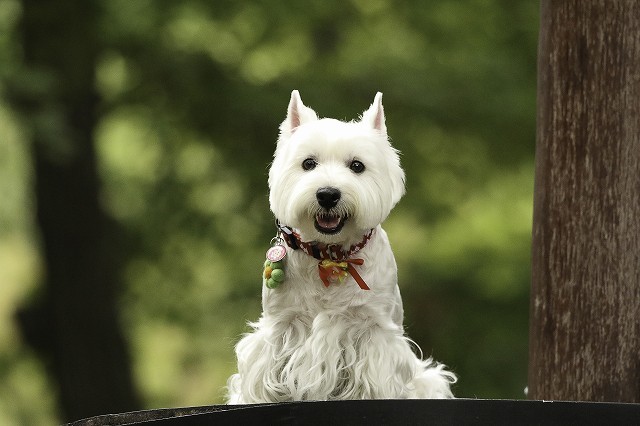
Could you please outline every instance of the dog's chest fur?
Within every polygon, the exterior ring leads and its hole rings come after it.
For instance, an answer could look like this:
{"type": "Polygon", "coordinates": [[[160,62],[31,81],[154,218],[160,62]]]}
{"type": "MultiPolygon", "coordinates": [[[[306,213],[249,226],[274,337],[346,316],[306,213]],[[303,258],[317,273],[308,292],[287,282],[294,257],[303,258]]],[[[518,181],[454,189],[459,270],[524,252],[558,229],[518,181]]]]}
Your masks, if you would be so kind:
{"type": "Polygon", "coordinates": [[[402,304],[396,282],[397,270],[385,232],[378,226],[369,244],[356,255],[366,261],[358,270],[371,289],[363,290],[349,277],[343,282],[324,287],[318,275],[318,261],[299,251],[288,251],[286,263],[287,279],[280,288],[263,290],[263,315],[254,326],[255,331],[239,342],[238,353],[244,353],[254,361],[251,365],[238,361],[246,370],[242,372],[245,378],[257,374],[263,374],[259,385],[245,391],[253,401],[267,400],[272,401],[316,399],[353,399],[390,397],[408,394],[404,388],[411,378],[415,368],[413,355],[403,336],[402,321],[402,304]],[[395,356],[396,349],[410,354],[395,356]]]}

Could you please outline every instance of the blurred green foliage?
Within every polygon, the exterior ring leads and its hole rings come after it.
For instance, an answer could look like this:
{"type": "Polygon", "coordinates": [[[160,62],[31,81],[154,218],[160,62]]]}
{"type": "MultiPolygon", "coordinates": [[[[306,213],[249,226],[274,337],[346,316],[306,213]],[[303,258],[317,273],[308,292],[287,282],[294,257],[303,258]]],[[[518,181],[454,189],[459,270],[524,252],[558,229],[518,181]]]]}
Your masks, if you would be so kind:
{"type": "MultiPolygon", "coordinates": [[[[404,295],[408,333],[426,353],[449,365],[461,378],[454,392],[460,397],[521,398],[526,384],[529,265],[535,126],[535,72],[538,13],[536,2],[499,0],[431,1],[405,0],[295,1],[102,0],[99,34],[104,51],[99,52],[95,84],[101,96],[100,123],[94,134],[102,180],[101,197],[104,209],[126,230],[124,288],[121,303],[122,324],[132,348],[136,381],[147,408],[222,403],[224,381],[234,369],[232,346],[248,321],[260,315],[260,275],[264,252],[275,230],[267,201],[266,173],[291,90],[300,89],[303,100],[321,115],[352,120],[370,104],[376,91],[383,91],[389,134],[400,151],[407,176],[407,194],[385,224],[398,260],[400,285],[404,295]]],[[[11,111],[5,98],[7,84],[21,74],[20,39],[16,30],[21,14],[20,0],[0,0],[0,401],[0,424],[56,424],[55,384],[44,375],[42,366],[22,340],[12,319],[15,309],[35,294],[42,274],[33,202],[28,126],[11,111]]],[[[40,84],[34,76],[23,77],[23,84],[40,84]]]]}

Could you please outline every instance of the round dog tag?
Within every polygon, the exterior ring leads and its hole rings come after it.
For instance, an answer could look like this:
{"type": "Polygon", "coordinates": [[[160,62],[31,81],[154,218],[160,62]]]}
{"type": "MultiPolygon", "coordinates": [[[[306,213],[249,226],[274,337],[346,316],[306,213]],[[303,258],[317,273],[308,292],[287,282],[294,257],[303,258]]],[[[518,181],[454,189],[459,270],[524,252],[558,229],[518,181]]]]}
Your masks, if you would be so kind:
{"type": "Polygon", "coordinates": [[[278,262],[282,260],[286,255],[286,249],[283,245],[277,244],[276,244],[269,249],[266,254],[266,258],[272,262],[278,262]]]}

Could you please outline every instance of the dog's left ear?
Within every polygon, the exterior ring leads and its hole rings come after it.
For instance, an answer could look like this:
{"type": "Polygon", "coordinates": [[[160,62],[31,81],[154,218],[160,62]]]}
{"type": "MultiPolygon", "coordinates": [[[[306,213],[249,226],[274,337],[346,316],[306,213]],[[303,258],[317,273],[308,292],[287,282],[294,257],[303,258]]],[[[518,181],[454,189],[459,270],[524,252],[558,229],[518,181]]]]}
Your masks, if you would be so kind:
{"type": "Polygon", "coordinates": [[[286,119],[281,123],[280,128],[281,136],[290,136],[301,125],[318,119],[317,115],[314,110],[304,105],[300,97],[298,90],[293,90],[291,94],[290,102],[289,102],[286,119]]]}
{"type": "Polygon", "coordinates": [[[382,93],[378,91],[372,104],[367,111],[364,112],[362,117],[361,122],[367,124],[372,128],[386,135],[387,129],[386,131],[385,118],[384,111],[382,103],[382,93]]]}

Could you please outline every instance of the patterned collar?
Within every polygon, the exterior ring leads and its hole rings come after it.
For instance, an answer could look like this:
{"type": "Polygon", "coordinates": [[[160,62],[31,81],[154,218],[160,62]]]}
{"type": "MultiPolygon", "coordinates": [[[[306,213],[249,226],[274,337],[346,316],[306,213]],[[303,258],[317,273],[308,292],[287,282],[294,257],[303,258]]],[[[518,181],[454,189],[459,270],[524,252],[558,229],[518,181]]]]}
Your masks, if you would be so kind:
{"type": "Polygon", "coordinates": [[[349,274],[362,290],[371,290],[362,278],[355,267],[355,265],[361,266],[365,263],[363,259],[351,258],[364,247],[371,238],[376,229],[371,229],[364,235],[362,241],[353,245],[346,252],[340,245],[334,244],[321,244],[317,242],[306,242],[302,241],[299,234],[292,228],[285,225],[281,225],[277,220],[277,226],[282,238],[291,249],[295,250],[299,249],[308,255],[320,261],[318,267],[319,276],[325,287],[329,287],[329,285],[342,282],[349,274]]]}
{"type": "Polygon", "coordinates": [[[313,257],[318,260],[327,260],[341,262],[350,258],[364,248],[373,235],[375,229],[371,229],[365,234],[360,242],[351,246],[348,250],[344,250],[341,245],[333,244],[324,244],[314,241],[308,242],[302,241],[300,235],[291,227],[283,225],[278,222],[277,226],[284,240],[288,246],[294,250],[301,250],[308,255],[313,257]]]}

